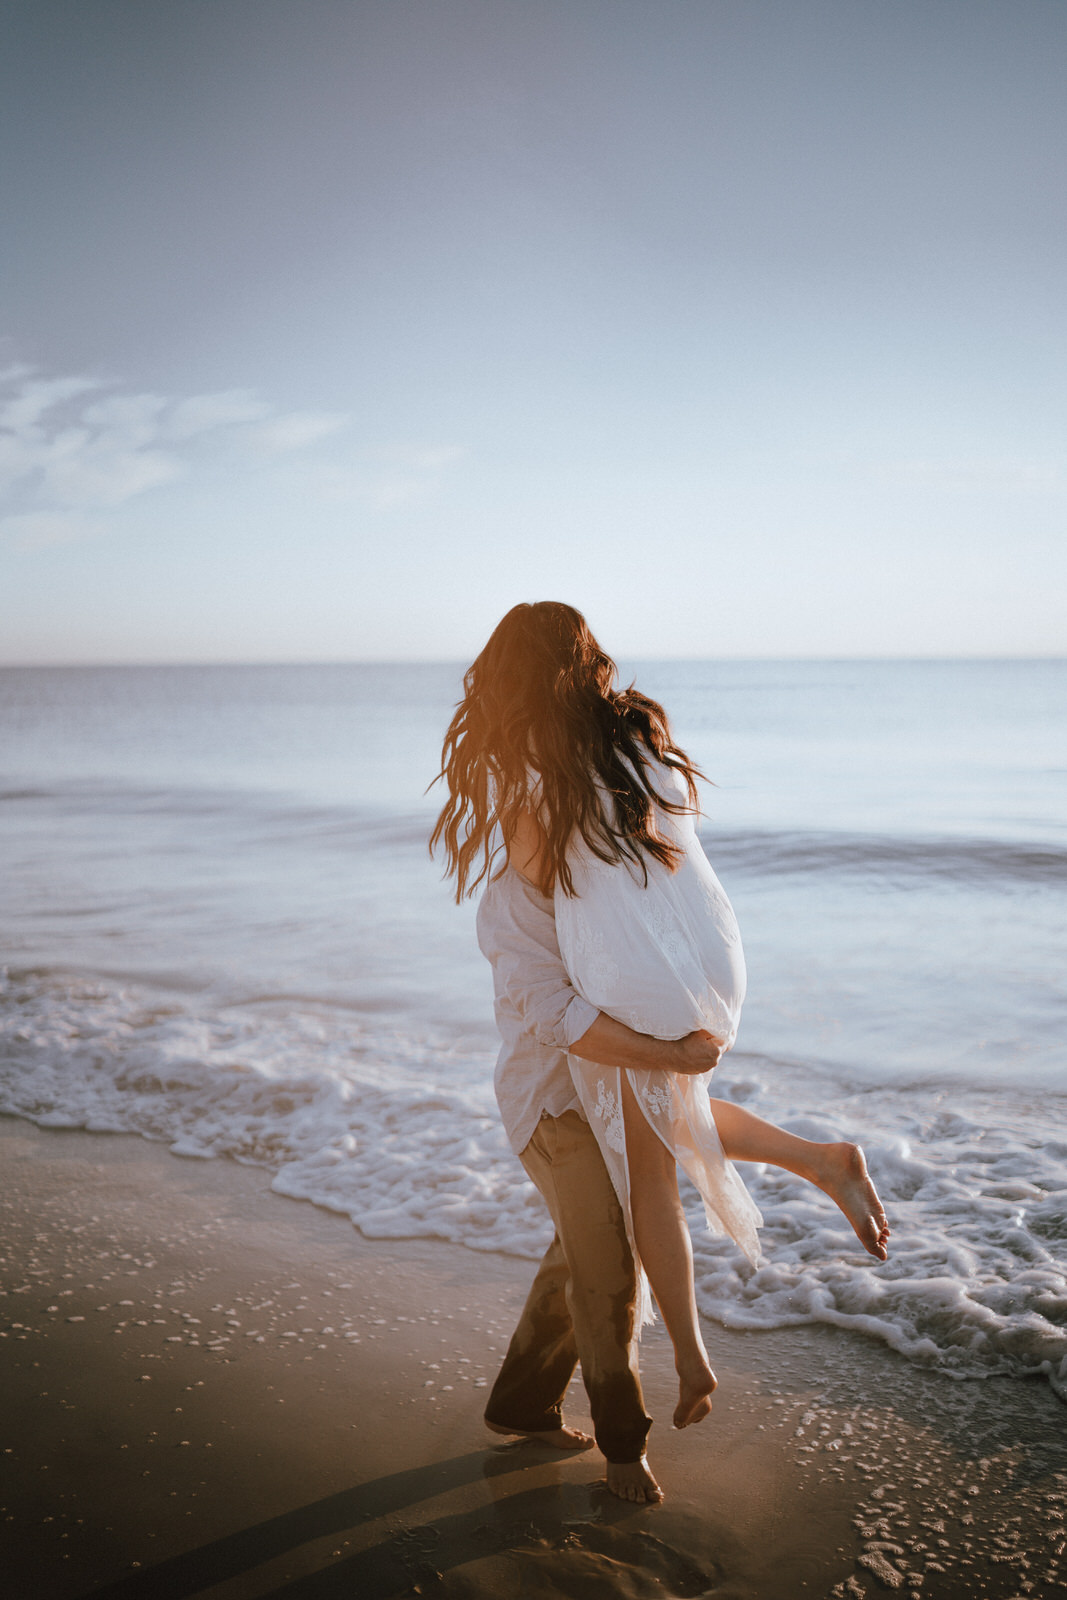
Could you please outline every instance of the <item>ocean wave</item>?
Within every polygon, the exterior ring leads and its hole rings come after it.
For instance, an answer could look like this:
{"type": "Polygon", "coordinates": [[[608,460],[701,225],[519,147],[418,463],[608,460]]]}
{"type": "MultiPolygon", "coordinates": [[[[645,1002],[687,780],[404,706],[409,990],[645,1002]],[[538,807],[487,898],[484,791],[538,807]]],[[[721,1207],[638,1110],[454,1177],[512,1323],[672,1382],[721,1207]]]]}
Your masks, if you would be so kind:
{"type": "Polygon", "coordinates": [[[875,1116],[881,1136],[853,1115],[804,1116],[787,1105],[759,1109],[807,1138],[862,1137],[872,1174],[891,1220],[890,1260],[880,1265],[861,1251],[841,1216],[811,1186],[774,1168],[745,1174],[765,1218],[763,1264],[751,1272],[712,1240],[693,1237],[701,1308],[728,1326],[755,1329],[823,1322],[878,1339],[912,1360],[958,1378],[995,1375],[1044,1375],[1061,1398],[1067,1401],[1067,1265],[1056,1246],[1067,1236],[1067,1165],[1052,1147],[1041,1148],[1032,1128],[1022,1132],[977,1123],[957,1114],[875,1116]]]}
{"type": "Polygon", "coordinates": [[[483,1249],[537,1256],[545,1245],[541,1209],[507,1145],[491,1093],[492,1055],[459,1065],[448,1040],[374,1027],[332,1009],[264,1002],[205,1007],[183,994],[160,995],[135,986],[28,972],[0,979],[0,1111],[28,1118],[41,1126],[133,1133],[165,1142],[179,1155],[204,1158],[223,1156],[272,1169],[274,1190],[345,1213],[368,1238],[434,1237],[483,1249]]]}
{"type": "MultiPolygon", "coordinates": [[[[907,885],[931,881],[981,886],[1018,884],[1067,887],[1067,847],[1054,840],[843,830],[719,829],[706,820],[700,835],[706,851],[720,872],[753,878],[811,875],[866,876],[907,885]]],[[[434,797],[411,797],[418,802],[399,810],[372,806],[307,801],[293,795],[250,788],[171,787],[113,780],[81,779],[44,787],[0,789],[0,801],[56,808],[62,815],[100,815],[116,822],[122,817],[198,821],[212,818],[222,831],[231,826],[260,844],[277,843],[319,851],[351,854],[388,848],[403,853],[425,853],[436,810],[434,797]]]]}
{"type": "MultiPolygon", "coordinates": [[[[125,1131],[168,1142],[176,1154],[204,1158],[224,1156],[270,1169],[275,1191],[344,1213],[370,1238],[427,1237],[536,1259],[552,1232],[544,1208],[506,1144],[490,1088],[492,1052],[461,1048],[446,1033],[384,1027],[335,1008],[271,1000],[240,1004],[41,972],[23,972],[0,980],[0,1110],[49,1126],[125,1131]]],[[[822,1321],[880,1339],[911,1359],[958,1377],[1043,1374],[1067,1400],[1067,1284],[1062,1245],[1067,1232],[1067,1146],[1049,1136],[1057,1123],[1046,1098],[1036,1109],[1001,1097],[987,1119],[936,1089],[877,1090],[831,1079],[815,1066],[734,1055],[729,1076],[717,1088],[809,1138],[860,1137],[893,1221],[892,1256],[883,1266],[864,1253],[830,1200],[795,1177],[771,1168],[742,1169],[765,1218],[763,1263],[751,1269],[731,1244],[704,1234],[691,1196],[699,1300],[704,1312],[728,1325],[755,1329],[822,1321]]]]}
{"type": "Polygon", "coordinates": [[[388,845],[426,849],[437,808],[427,801],[419,808],[394,810],[340,803],[307,802],[284,792],[266,792],[250,786],[246,788],[156,785],[118,780],[84,778],[38,787],[0,789],[0,803],[31,803],[34,811],[51,807],[61,816],[98,816],[117,822],[124,818],[200,822],[209,817],[243,832],[253,828],[258,843],[277,841],[350,851],[388,845]]]}
{"type": "Polygon", "coordinates": [[[790,874],[865,874],[892,880],[938,879],[966,883],[997,881],[1067,885],[1067,849],[1053,843],[1027,843],[1003,839],[944,836],[915,837],[836,831],[715,831],[704,829],[701,842],[718,867],[755,876],[790,874]]]}

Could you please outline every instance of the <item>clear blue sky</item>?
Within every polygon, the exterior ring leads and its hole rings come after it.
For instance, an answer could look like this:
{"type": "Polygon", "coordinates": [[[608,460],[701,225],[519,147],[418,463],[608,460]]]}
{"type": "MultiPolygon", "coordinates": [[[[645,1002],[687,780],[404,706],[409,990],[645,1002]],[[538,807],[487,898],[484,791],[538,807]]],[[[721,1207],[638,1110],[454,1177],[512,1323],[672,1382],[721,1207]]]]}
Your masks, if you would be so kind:
{"type": "Polygon", "coordinates": [[[0,12],[0,370],[0,661],[19,662],[470,657],[510,603],[547,596],[576,602],[619,656],[1062,654],[1067,646],[1067,296],[1067,4],[1049,0],[344,0],[7,0],[0,12]]]}

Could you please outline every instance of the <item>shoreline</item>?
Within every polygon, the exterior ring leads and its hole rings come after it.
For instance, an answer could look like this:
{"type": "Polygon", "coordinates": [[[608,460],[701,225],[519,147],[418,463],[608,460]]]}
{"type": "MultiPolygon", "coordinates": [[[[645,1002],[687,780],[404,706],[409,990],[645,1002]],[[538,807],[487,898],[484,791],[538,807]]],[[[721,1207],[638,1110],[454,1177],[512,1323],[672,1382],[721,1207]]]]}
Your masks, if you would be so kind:
{"type": "MultiPolygon", "coordinates": [[[[134,1135],[46,1129],[0,1116],[4,1258],[0,1284],[0,1493],[5,1575],[13,1600],[77,1600],[92,1593],[139,1600],[210,1593],[212,1600],[253,1600],[266,1594],[392,1596],[711,1595],[771,1600],[897,1592],[927,1598],[1051,1592],[1066,1580],[1067,1438],[1062,1406],[1042,1380],[987,1379],[962,1383],[915,1367],[881,1345],[823,1326],[744,1333],[704,1324],[720,1387],[708,1422],[674,1434],[672,1354],[660,1324],[644,1335],[640,1363],[654,1426],[648,1456],[668,1498],[663,1507],[633,1507],[607,1495],[599,1453],[570,1456],[489,1436],[479,1413],[532,1276],[532,1262],[425,1240],[366,1241],[344,1217],[272,1194],[262,1169],[179,1157],[134,1135]]],[[[589,1427],[584,1391],[576,1384],[567,1420],[589,1427]]]]}

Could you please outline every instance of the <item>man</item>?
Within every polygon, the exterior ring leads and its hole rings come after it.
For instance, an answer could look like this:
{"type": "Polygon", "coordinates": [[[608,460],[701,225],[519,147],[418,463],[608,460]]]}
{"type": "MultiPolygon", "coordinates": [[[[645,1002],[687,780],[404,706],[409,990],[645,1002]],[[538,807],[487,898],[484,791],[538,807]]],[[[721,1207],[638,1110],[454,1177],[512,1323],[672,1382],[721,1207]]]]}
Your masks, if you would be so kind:
{"type": "Polygon", "coordinates": [[[579,1360],[599,1446],[606,1459],[608,1488],[621,1499],[656,1503],[664,1497],[645,1459],[645,1440],[652,1421],[644,1407],[635,1346],[636,1274],[621,1209],[594,1135],[579,1105],[567,1063],[567,1051],[606,1066],[702,1073],[714,1068],[722,1052],[707,1032],[668,1042],[638,1034],[595,1009],[573,990],[559,954],[552,902],[510,866],[485,890],[477,917],[478,945],[493,967],[496,1019],[503,1040],[495,1075],[497,1099],[509,1141],[549,1208],[556,1232],[538,1270],[485,1411],[486,1424],[495,1432],[522,1434],[570,1451],[591,1448],[592,1440],[563,1423],[562,1400],[579,1360]]]}

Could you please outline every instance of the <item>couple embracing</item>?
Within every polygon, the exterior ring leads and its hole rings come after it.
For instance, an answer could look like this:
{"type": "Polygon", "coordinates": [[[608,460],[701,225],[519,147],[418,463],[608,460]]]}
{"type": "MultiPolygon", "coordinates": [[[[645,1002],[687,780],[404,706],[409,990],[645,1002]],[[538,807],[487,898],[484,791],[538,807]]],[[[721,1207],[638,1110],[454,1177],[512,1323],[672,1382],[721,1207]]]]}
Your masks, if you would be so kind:
{"type": "Polygon", "coordinates": [[[442,847],[460,899],[484,884],[477,920],[479,946],[492,964],[497,1025],[503,1038],[494,1083],[508,1139],[548,1207],[555,1228],[489,1399],[484,1418],[494,1432],[531,1436],[565,1450],[589,1449],[594,1441],[563,1422],[563,1397],[579,1361],[610,1491],[633,1502],[663,1499],[644,1452],[649,1428],[636,1358],[636,1335],[651,1316],[650,1285],[672,1341],[680,1387],[673,1425],[684,1428],[707,1417],[715,1384],[696,1310],[691,1242],[677,1187],[678,1165],[697,1186],[711,1230],[731,1236],[752,1262],[758,1260],[759,1213],[732,1165],[736,1160],[776,1164],[816,1184],[835,1199],[870,1254],[886,1260],[889,1226],[857,1145],[803,1140],[708,1092],[710,1074],[735,1038],[747,980],[734,911],[696,837],[698,768],[677,745],[663,708],[633,688],[618,690],[616,669],[574,607],[543,601],[509,610],[465,676],[462,699],[444,740],[442,774],[449,793],[430,844],[442,847]]]}

